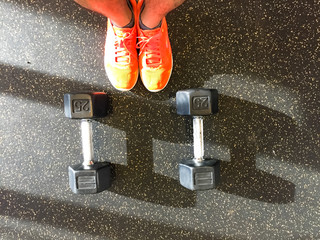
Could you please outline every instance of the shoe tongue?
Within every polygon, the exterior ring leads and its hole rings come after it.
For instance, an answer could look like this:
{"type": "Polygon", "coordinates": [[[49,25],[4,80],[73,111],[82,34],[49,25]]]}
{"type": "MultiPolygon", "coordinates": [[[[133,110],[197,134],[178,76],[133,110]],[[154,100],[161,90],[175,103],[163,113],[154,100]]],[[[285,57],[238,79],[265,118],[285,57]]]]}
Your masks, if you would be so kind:
{"type": "Polygon", "coordinates": [[[113,25],[114,31],[118,37],[122,37],[123,36],[127,33],[130,33],[132,30],[132,28],[121,28],[114,26],[113,25]]]}
{"type": "Polygon", "coordinates": [[[155,28],[157,29],[147,30],[143,30],[143,34],[147,37],[151,37],[157,34],[158,32],[159,34],[160,28],[155,28]]]}

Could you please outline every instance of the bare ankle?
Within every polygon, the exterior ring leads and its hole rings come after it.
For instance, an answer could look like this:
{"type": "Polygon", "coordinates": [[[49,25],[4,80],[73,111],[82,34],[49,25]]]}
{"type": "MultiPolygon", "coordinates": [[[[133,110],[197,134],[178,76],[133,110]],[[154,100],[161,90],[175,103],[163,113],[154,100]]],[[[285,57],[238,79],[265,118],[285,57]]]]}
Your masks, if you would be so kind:
{"type": "Polygon", "coordinates": [[[163,15],[159,15],[158,12],[146,9],[145,10],[145,5],[144,7],[143,5],[142,10],[140,14],[140,18],[139,21],[146,27],[152,29],[158,27],[161,21],[165,16],[165,14],[163,15]]]}
{"type": "Polygon", "coordinates": [[[118,15],[118,14],[113,17],[110,17],[110,19],[114,25],[116,25],[118,27],[131,27],[131,25],[134,25],[134,15],[131,7],[131,10],[129,6],[125,9],[125,14],[122,15],[118,15]]]}

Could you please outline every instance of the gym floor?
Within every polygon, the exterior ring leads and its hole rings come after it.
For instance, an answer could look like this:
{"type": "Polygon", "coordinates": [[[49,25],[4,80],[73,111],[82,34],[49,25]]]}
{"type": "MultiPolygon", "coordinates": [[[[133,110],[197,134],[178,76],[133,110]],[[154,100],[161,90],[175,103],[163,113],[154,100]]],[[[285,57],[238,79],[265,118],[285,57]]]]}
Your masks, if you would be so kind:
{"type": "Polygon", "coordinates": [[[0,0],[0,239],[229,239],[320,239],[320,223],[319,94],[319,69],[317,65],[319,49],[317,33],[320,14],[317,1],[269,1],[255,0],[235,1],[189,0],[167,16],[174,61],[174,70],[167,88],[159,93],[149,93],[140,81],[132,91],[124,93],[115,91],[106,77],[103,64],[103,55],[106,26],[105,18],[81,8],[72,1],[52,0],[0,0]],[[115,170],[115,179],[110,190],[94,195],[74,195],[69,188],[67,167],[81,162],[80,122],[63,117],[63,93],[82,90],[106,91],[112,102],[112,112],[108,117],[93,123],[95,152],[96,160],[112,162],[115,170]],[[178,181],[178,164],[182,159],[193,158],[191,121],[175,113],[175,94],[177,90],[198,87],[219,89],[220,97],[220,114],[204,118],[206,157],[221,159],[221,184],[217,189],[196,192],[183,188],[178,181]]]}

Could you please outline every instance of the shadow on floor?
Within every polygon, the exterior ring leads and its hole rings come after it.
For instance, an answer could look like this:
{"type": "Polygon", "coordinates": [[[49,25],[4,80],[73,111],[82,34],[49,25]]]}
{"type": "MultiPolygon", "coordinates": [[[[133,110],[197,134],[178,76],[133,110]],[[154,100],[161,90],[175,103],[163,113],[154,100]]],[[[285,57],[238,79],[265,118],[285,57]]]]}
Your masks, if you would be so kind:
{"type": "MultiPolygon", "coordinates": [[[[168,142],[189,143],[191,137],[185,126],[185,119],[175,114],[173,104],[165,104],[160,101],[153,101],[135,96],[130,93],[126,94],[112,93],[113,113],[104,123],[126,132],[128,140],[127,166],[115,165],[117,180],[111,190],[119,194],[162,205],[177,207],[187,207],[194,206],[196,202],[196,193],[183,188],[176,180],[154,173],[153,168],[153,160],[152,139],[156,138],[168,142]],[[143,130],[137,127],[138,125],[142,126],[143,130]],[[155,186],[161,191],[155,191],[155,186]]],[[[221,190],[251,199],[273,203],[288,203],[294,201],[294,185],[289,182],[278,177],[260,171],[255,168],[254,155],[260,143],[256,141],[252,144],[249,134],[255,134],[260,137],[266,136],[259,131],[263,126],[267,132],[270,121],[261,120],[268,116],[279,121],[294,126],[288,117],[282,114],[255,104],[228,97],[221,96],[221,112],[218,118],[212,118],[212,127],[206,130],[207,135],[214,135],[217,130],[215,126],[219,125],[220,129],[228,129],[227,133],[219,143],[226,145],[233,151],[231,163],[222,164],[223,169],[222,174],[225,184],[221,186],[221,190]],[[267,182],[269,187],[267,193],[264,189],[267,182]],[[233,179],[232,188],[228,179],[233,179]],[[228,112],[229,108],[233,109],[233,113],[228,112]],[[239,180],[234,182],[237,175],[239,180]],[[233,147],[236,143],[240,147],[233,147]]],[[[30,71],[1,65],[0,70],[3,80],[0,90],[3,94],[7,94],[32,100],[62,108],[63,93],[83,89],[102,91],[93,86],[55,77],[51,77],[30,71]]],[[[281,137],[281,128],[274,128],[275,132],[280,132],[275,136],[281,137]]]]}
{"type": "MultiPolygon", "coordinates": [[[[212,239],[212,235],[198,231],[193,230],[189,230],[158,222],[106,212],[102,210],[75,205],[71,203],[63,202],[47,198],[23,194],[13,191],[4,189],[0,189],[0,215],[7,216],[24,220],[36,222],[40,224],[45,224],[78,232],[85,233],[95,236],[104,236],[113,239],[144,239],[145,236],[157,238],[170,239],[212,239]]],[[[218,237],[214,239],[221,239],[218,237]]]]}

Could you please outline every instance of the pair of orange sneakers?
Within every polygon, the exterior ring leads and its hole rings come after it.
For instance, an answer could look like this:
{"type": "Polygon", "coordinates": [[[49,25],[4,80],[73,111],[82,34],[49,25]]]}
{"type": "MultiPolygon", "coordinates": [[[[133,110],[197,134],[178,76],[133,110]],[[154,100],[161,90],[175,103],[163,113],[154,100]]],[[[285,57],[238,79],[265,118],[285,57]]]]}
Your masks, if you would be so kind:
{"type": "Polygon", "coordinates": [[[172,69],[172,55],[171,46],[169,41],[167,25],[165,18],[162,19],[160,28],[149,30],[144,30],[140,28],[139,21],[140,15],[144,0],[139,0],[138,3],[134,0],[130,0],[132,7],[135,20],[134,27],[130,28],[122,28],[116,27],[108,18],[108,25],[105,49],[105,67],[107,75],[112,85],[117,89],[121,91],[129,91],[134,87],[138,79],[139,74],[144,85],[150,92],[157,92],[165,88],[171,75],[172,69]],[[139,56],[137,52],[139,49],[139,56]]]}

